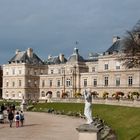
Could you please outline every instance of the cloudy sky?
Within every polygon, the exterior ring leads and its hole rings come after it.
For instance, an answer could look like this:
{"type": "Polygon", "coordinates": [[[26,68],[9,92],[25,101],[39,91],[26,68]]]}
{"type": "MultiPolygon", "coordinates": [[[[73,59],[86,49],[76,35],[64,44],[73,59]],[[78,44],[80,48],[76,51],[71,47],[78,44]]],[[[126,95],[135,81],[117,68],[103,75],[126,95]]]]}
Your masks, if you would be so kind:
{"type": "Polygon", "coordinates": [[[15,53],[16,48],[23,51],[31,47],[38,56],[44,60],[47,59],[48,55],[50,54],[54,56],[60,53],[64,53],[66,57],[71,55],[75,46],[75,42],[78,41],[79,43],[76,47],[79,49],[79,53],[86,58],[89,52],[102,52],[106,50],[111,46],[112,42],[112,37],[116,35],[122,37],[124,36],[126,31],[131,29],[137,22],[140,18],[140,0],[76,0],[0,0],[0,64],[6,63],[15,53]]]}

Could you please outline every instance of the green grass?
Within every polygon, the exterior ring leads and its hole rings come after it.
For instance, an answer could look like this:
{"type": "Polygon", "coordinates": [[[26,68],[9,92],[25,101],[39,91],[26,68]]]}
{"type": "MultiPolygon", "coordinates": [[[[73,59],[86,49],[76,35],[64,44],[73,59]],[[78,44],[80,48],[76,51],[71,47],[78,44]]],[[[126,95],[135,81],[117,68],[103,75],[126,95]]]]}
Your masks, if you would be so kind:
{"type": "MultiPolygon", "coordinates": [[[[117,106],[107,105],[99,105],[95,104],[92,106],[93,110],[93,116],[97,116],[97,115],[107,123],[116,133],[118,138],[118,140],[140,140],[140,108],[128,107],[117,106]]],[[[40,103],[36,105],[35,104],[35,108],[53,108],[56,110],[58,110],[68,112],[68,111],[77,112],[81,111],[83,114],[84,104],[78,103],[40,103]]]]}

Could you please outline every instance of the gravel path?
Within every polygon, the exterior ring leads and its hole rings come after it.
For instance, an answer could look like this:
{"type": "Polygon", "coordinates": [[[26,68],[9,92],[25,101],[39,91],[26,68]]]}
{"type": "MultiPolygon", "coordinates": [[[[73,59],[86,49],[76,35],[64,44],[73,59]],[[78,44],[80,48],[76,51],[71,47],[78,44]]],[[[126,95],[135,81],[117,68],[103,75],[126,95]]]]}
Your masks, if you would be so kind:
{"type": "Polygon", "coordinates": [[[76,127],[80,126],[79,125],[84,123],[84,120],[82,119],[72,117],[55,115],[46,113],[45,113],[25,112],[25,120],[24,127],[15,128],[15,123],[13,123],[13,127],[11,128],[10,128],[8,123],[2,124],[0,124],[0,140],[78,140],[78,132],[76,131],[76,127]]]}

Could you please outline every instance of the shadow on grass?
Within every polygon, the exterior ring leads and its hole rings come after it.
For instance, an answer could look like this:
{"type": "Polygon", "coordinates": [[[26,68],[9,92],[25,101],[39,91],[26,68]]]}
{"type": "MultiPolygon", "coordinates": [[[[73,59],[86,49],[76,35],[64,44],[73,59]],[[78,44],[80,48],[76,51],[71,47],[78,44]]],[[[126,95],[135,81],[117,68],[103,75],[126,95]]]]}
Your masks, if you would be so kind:
{"type": "Polygon", "coordinates": [[[140,138],[140,133],[137,134],[137,135],[130,139],[133,140],[137,140],[135,139],[140,138]]]}

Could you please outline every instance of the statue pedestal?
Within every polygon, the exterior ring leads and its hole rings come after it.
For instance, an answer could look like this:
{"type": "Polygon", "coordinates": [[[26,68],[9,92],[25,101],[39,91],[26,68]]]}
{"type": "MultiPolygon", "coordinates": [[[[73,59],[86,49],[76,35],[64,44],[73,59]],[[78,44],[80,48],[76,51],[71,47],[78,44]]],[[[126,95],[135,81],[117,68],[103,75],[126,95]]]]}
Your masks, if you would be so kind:
{"type": "Polygon", "coordinates": [[[26,111],[27,109],[27,104],[21,104],[21,109],[22,111],[26,111]]]}
{"type": "Polygon", "coordinates": [[[26,99],[23,99],[20,106],[22,111],[26,111],[27,109],[27,104],[25,100],[26,99]]]}
{"type": "Polygon", "coordinates": [[[82,125],[81,125],[77,128],[76,128],[79,133],[79,140],[100,140],[101,138],[101,137],[100,131],[102,130],[102,126],[93,124],[84,124],[82,125]]]}

